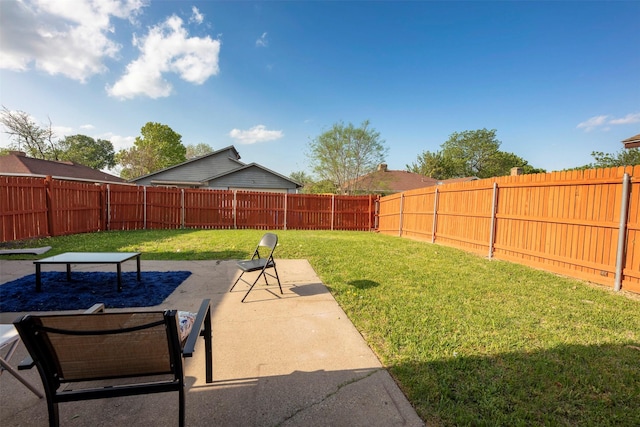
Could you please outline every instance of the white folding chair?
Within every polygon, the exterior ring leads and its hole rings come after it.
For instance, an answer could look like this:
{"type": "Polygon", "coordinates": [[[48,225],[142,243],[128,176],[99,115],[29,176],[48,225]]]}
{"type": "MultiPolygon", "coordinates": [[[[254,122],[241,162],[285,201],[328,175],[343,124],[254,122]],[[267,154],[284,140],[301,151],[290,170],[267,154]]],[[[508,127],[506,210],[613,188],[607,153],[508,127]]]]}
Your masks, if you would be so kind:
{"type": "Polygon", "coordinates": [[[5,370],[7,371],[23,384],[31,391],[40,398],[44,397],[42,393],[19,374],[16,369],[10,366],[8,362],[13,355],[20,341],[20,338],[18,332],[12,324],[0,324],[0,350],[8,347],[7,353],[4,357],[0,354],[0,374],[5,370]]]}

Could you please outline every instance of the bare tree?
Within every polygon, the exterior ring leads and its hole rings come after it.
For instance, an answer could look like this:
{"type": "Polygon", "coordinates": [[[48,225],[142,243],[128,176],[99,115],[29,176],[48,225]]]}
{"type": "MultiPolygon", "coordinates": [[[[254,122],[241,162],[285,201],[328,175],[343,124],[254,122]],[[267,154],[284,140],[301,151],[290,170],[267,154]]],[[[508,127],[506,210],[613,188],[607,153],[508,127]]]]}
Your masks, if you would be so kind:
{"type": "Polygon", "coordinates": [[[52,128],[52,124],[50,118],[47,126],[40,126],[26,112],[20,111],[12,111],[3,106],[0,115],[0,122],[4,127],[4,133],[8,134],[13,141],[10,148],[26,152],[28,156],[41,159],[50,160],[58,160],[60,151],[52,128]]]}

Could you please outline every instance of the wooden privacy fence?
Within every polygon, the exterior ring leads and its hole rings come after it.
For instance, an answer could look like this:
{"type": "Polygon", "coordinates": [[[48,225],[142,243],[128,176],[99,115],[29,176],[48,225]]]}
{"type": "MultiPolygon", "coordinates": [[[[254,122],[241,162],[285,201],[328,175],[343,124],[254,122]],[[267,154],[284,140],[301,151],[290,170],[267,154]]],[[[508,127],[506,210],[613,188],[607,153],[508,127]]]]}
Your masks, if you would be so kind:
{"type": "Polygon", "coordinates": [[[384,197],[379,202],[379,232],[419,239],[472,251],[492,258],[503,259],[577,278],[640,293],[640,166],[635,167],[602,169],[504,177],[424,188],[384,197]]]}
{"type": "Polygon", "coordinates": [[[46,178],[0,176],[0,202],[1,242],[31,238],[110,230],[201,228],[206,229],[305,229],[328,230],[371,230],[374,226],[375,196],[351,196],[313,195],[176,188],[146,187],[129,185],[84,183],[46,178]]]}

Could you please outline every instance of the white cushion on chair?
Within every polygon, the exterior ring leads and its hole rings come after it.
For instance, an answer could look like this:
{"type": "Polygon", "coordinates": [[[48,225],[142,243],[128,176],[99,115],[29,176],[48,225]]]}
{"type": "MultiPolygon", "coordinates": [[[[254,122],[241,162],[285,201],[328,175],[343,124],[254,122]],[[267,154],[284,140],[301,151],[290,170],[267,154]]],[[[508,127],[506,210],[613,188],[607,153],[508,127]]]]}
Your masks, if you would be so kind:
{"type": "Polygon", "coordinates": [[[180,332],[179,330],[180,335],[180,339],[183,344],[188,337],[191,331],[196,318],[198,314],[185,311],[178,311],[179,324],[180,332]]]}

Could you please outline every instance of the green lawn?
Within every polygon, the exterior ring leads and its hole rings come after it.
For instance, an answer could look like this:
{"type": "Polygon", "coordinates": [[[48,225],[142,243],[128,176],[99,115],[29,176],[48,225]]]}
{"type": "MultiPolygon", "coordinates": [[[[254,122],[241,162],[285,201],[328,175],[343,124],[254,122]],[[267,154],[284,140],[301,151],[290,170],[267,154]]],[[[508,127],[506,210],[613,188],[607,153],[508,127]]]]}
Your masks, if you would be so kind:
{"type": "MultiPolygon", "coordinates": [[[[510,263],[487,259],[451,248],[366,232],[278,231],[280,243],[275,258],[307,259],[403,390],[426,423],[437,425],[578,425],[583,426],[640,425],[640,300],[599,287],[510,263]]],[[[51,245],[54,249],[44,256],[66,251],[142,251],[144,260],[235,259],[250,256],[263,230],[164,230],[96,233],[39,240],[28,245],[51,245]]]]}

